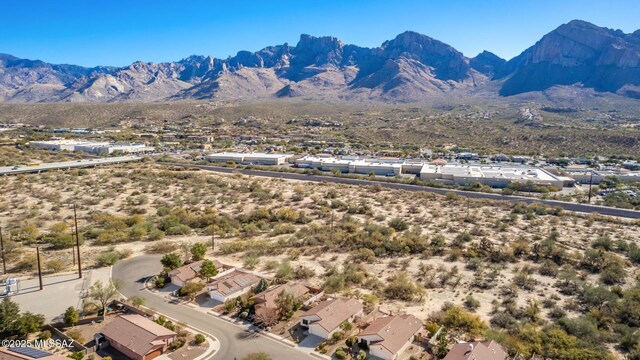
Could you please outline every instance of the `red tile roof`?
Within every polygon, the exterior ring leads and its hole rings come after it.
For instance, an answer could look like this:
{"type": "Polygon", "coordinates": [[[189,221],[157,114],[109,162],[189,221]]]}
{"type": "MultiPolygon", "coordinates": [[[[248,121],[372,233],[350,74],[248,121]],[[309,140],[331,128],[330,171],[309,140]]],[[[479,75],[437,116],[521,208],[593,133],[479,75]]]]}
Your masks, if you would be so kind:
{"type": "Polygon", "coordinates": [[[209,283],[208,290],[211,292],[217,293],[225,297],[248,287],[251,287],[255,285],[260,281],[261,278],[251,273],[236,270],[228,274],[220,277],[209,283]]]}
{"type": "Polygon", "coordinates": [[[360,333],[359,336],[376,335],[383,340],[372,343],[372,345],[379,345],[383,347],[393,354],[395,354],[421,329],[423,325],[421,321],[413,315],[398,315],[394,316],[386,316],[378,318],[372,322],[369,326],[360,333]]]}
{"type": "Polygon", "coordinates": [[[482,342],[462,343],[455,344],[443,360],[506,360],[508,355],[505,349],[499,344],[494,341],[486,341],[482,342]]]}
{"type": "Polygon", "coordinates": [[[168,337],[176,336],[176,333],[140,315],[120,315],[111,322],[103,327],[101,331],[109,340],[117,343],[137,354],[143,356],[154,348],[163,343],[158,341],[168,337]]]}
{"type": "Polygon", "coordinates": [[[318,316],[321,319],[312,323],[317,324],[327,331],[330,332],[337,328],[342,323],[364,309],[361,303],[355,299],[333,299],[321,302],[316,306],[303,314],[302,317],[306,317],[312,315],[318,316]]]}

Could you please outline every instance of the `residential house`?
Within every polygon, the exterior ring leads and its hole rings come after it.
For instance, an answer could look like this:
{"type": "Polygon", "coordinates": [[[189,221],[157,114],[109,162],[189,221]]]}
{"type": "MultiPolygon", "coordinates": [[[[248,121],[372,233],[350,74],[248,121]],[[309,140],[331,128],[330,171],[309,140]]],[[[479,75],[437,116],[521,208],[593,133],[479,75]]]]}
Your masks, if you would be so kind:
{"type": "Polygon", "coordinates": [[[273,286],[259,294],[252,297],[254,304],[255,312],[257,317],[267,318],[271,315],[275,315],[277,308],[276,300],[281,293],[286,292],[291,293],[294,297],[296,299],[304,303],[310,300],[310,298],[314,299],[323,293],[320,290],[309,287],[299,282],[295,282],[291,283],[281,284],[273,286]]]}
{"type": "Polygon", "coordinates": [[[443,360],[505,360],[508,358],[508,354],[502,346],[493,340],[481,342],[461,343],[455,344],[444,358],[443,360]]]}
{"type": "Polygon", "coordinates": [[[369,349],[370,354],[385,360],[395,360],[413,341],[416,335],[422,328],[423,324],[419,319],[412,315],[406,315],[384,316],[376,319],[365,329],[358,335],[359,342],[367,346],[369,349]]]}
{"type": "Polygon", "coordinates": [[[149,360],[159,356],[165,352],[176,337],[176,333],[160,325],[145,317],[136,314],[119,316],[103,327],[101,333],[106,339],[109,345],[131,359],[138,360],[149,360]]]}
{"type": "MultiPolygon", "coordinates": [[[[170,271],[168,275],[172,283],[176,285],[181,287],[198,277],[198,274],[200,270],[203,260],[201,260],[183,266],[170,271]]],[[[232,271],[234,268],[230,266],[223,264],[216,260],[212,260],[213,263],[218,270],[218,274],[216,277],[222,276],[232,271]]]]}
{"type": "Polygon", "coordinates": [[[222,276],[219,276],[207,285],[207,287],[210,297],[215,300],[222,302],[226,301],[244,294],[248,292],[256,285],[257,285],[261,278],[254,274],[236,269],[222,276]]]}
{"type": "Polygon", "coordinates": [[[356,317],[363,313],[363,307],[361,303],[354,299],[332,299],[321,302],[313,308],[302,314],[300,325],[309,329],[309,333],[325,339],[329,339],[333,333],[337,331],[342,323],[351,321],[356,317]]]}

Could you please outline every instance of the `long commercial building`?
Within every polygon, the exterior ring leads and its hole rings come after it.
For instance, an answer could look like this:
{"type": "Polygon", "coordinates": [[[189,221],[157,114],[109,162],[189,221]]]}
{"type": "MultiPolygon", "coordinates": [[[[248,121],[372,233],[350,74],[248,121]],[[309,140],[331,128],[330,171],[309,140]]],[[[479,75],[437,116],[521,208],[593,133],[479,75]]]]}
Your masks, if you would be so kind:
{"type": "Polygon", "coordinates": [[[288,159],[293,156],[288,154],[266,153],[248,153],[226,152],[221,153],[216,153],[205,156],[205,159],[212,162],[222,162],[220,163],[232,162],[237,164],[254,165],[282,165],[286,163],[288,159]]]}
{"type": "Polygon", "coordinates": [[[587,184],[591,183],[596,185],[603,181],[607,177],[615,177],[621,181],[640,181],[640,171],[629,171],[625,169],[609,170],[578,169],[562,169],[566,174],[577,182],[583,184],[587,184]]]}
{"type": "Polygon", "coordinates": [[[131,154],[136,154],[150,152],[154,151],[155,149],[144,144],[121,144],[105,142],[95,142],[71,140],[49,140],[47,141],[33,141],[29,142],[29,145],[35,147],[50,150],[75,152],[80,151],[93,154],[110,154],[114,153],[131,154]]]}
{"type": "Polygon", "coordinates": [[[476,182],[489,186],[499,188],[503,188],[514,182],[525,183],[532,183],[536,185],[547,186],[552,186],[559,190],[563,189],[563,180],[543,169],[528,167],[512,167],[493,165],[446,164],[446,165],[425,164],[420,172],[420,179],[426,181],[435,181],[450,185],[465,185],[476,182]]]}

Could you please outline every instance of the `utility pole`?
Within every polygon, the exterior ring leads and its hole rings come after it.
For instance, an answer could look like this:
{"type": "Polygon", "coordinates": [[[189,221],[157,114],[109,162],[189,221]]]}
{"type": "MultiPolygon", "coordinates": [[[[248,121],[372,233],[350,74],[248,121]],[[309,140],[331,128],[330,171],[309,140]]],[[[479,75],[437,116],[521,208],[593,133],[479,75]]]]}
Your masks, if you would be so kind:
{"type": "Polygon", "coordinates": [[[41,263],[40,258],[39,245],[37,248],[36,246],[37,256],[38,275],[39,279],[39,286],[40,290],[43,290],[43,283],[42,278],[41,263]]]}
{"type": "Polygon", "coordinates": [[[76,237],[77,255],[77,261],[79,278],[82,278],[81,260],[80,255],[80,249],[79,236],[77,220],[76,204],[74,202],[73,207],[74,213],[75,233],[76,237]]]}
{"type": "Polygon", "coordinates": [[[591,203],[592,189],[593,174],[593,170],[591,170],[590,179],[589,187],[588,200],[588,204],[590,204],[591,203]]]}
{"type": "MultiPolygon", "coordinates": [[[[76,252],[75,246],[72,246],[73,263],[74,267],[76,264],[76,257],[75,250],[76,252]]],[[[73,227],[71,231],[72,239],[74,238],[74,234],[73,227]]]]}
{"type": "Polygon", "coordinates": [[[211,248],[213,252],[215,249],[215,233],[212,229],[211,240],[211,248]]]}
{"type": "Polygon", "coordinates": [[[3,265],[3,274],[5,274],[7,273],[6,268],[6,262],[5,257],[3,240],[2,233],[2,229],[0,226],[0,249],[3,265]]]}

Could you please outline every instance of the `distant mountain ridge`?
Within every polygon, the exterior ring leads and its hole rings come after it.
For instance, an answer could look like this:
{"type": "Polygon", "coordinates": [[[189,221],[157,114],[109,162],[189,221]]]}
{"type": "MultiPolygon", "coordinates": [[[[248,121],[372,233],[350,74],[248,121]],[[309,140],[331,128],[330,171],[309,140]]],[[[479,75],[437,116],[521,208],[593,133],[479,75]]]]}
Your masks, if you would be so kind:
{"type": "Polygon", "coordinates": [[[99,67],[89,68],[73,65],[57,65],[0,54],[0,102],[88,102],[145,101],[216,98],[234,100],[287,97],[324,98],[413,102],[453,93],[460,97],[480,91],[499,91],[500,95],[507,96],[533,91],[542,91],[557,85],[577,85],[640,99],[640,30],[630,34],[596,26],[587,22],[575,20],[552,31],[517,57],[507,61],[486,50],[470,59],[449,45],[419,33],[407,31],[375,48],[367,48],[346,44],[334,37],[319,37],[303,34],[295,46],[285,44],[267,47],[257,52],[240,51],[235,56],[225,59],[194,55],[175,62],[155,63],[136,62],[126,67],[99,67]]]}

